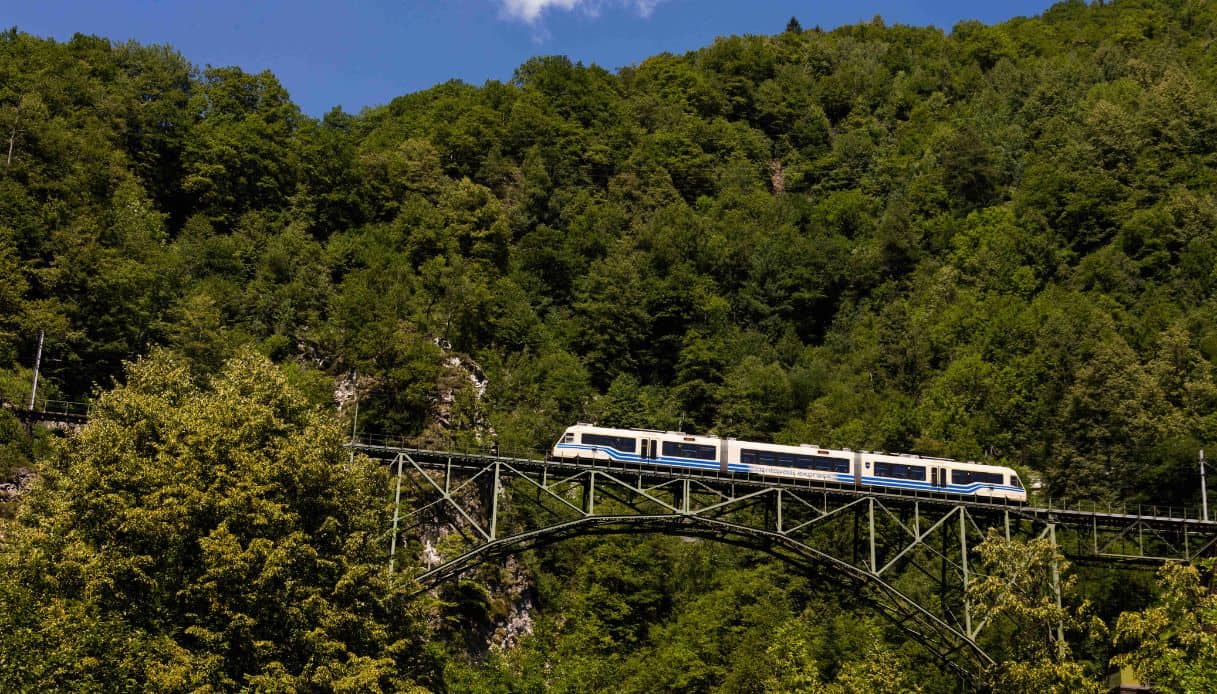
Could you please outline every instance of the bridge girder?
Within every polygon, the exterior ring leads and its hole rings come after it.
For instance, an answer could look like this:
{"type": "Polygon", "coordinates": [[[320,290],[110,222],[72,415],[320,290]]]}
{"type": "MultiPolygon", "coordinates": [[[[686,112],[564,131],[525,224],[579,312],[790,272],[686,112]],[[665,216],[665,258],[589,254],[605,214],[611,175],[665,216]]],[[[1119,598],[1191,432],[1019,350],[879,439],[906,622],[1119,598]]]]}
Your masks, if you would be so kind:
{"type": "Polygon", "coordinates": [[[406,540],[403,550],[427,557],[423,528],[446,525],[463,540],[445,543],[449,558],[429,562],[413,579],[425,591],[480,564],[528,549],[580,536],[629,533],[656,533],[708,539],[766,552],[809,574],[826,571],[853,596],[872,605],[951,670],[980,689],[993,660],[976,641],[990,621],[967,602],[967,586],[978,577],[975,549],[991,531],[1009,537],[1045,538],[1068,556],[1107,562],[1184,560],[1211,553],[1217,543],[1217,524],[1193,519],[1032,508],[984,501],[888,493],[702,471],[613,466],[588,460],[576,463],[429,451],[355,444],[358,449],[391,462],[396,481],[396,503],[390,555],[392,572],[399,539],[406,540]],[[401,514],[403,482],[411,511],[401,514]]]}

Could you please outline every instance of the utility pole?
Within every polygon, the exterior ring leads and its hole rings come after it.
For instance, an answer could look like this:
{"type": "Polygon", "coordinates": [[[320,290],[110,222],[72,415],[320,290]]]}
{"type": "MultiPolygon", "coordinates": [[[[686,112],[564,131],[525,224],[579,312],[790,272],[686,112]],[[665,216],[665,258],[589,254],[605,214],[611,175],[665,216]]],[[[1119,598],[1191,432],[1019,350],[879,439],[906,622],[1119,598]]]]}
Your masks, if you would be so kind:
{"type": "MultiPolygon", "coordinates": [[[[357,432],[359,408],[359,399],[356,385],[356,390],[351,436],[351,443],[354,444],[357,439],[357,432]]],[[[356,384],[357,382],[357,376],[356,378],[356,384]]]]}
{"type": "Polygon", "coordinates": [[[1199,450],[1200,473],[1200,479],[1202,502],[1202,517],[1205,522],[1209,521],[1208,511],[1207,494],[1207,490],[1205,472],[1206,463],[1203,448],[1199,450]]]}
{"type": "Polygon", "coordinates": [[[24,132],[24,129],[18,127],[20,115],[20,104],[13,107],[13,123],[11,129],[8,146],[8,150],[6,164],[6,168],[11,168],[11,164],[13,156],[15,141],[20,134],[24,132]]]}
{"type": "Polygon", "coordinates": [[[40,330],[36,359],[33,377],[32,387],[29,402],[28,410],[33,411],[35,407],[35,401],[38,384],[40,367],[42,355],[44,336],[44,331],[40,330]]]}
{"type": "MultiPolygon", "coordinates": [[[[355,452],[354,445],[357,439],[357,433],[359,405],[358,382],[357,371],[354,371],[354,378],[355,385],[354,389],[355,399],[350,444],[350,454],[348,462],[348,469],[352,468],[355,452]]],[[[390,573],[392,570],[392,558],[390,564],[390,573]]]]}

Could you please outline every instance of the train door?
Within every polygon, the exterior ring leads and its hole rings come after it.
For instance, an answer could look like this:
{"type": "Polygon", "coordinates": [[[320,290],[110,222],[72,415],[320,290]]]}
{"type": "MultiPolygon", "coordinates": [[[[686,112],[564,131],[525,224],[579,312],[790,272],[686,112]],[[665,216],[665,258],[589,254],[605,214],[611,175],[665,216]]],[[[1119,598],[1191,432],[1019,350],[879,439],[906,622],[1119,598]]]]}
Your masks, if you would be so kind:
{"type": "Polygon", "coordinates": [[[935,488],[946,488],[948,483],[947,480],[947,472],[946,468],[934,467],[931,470],[931,486],[935,488]]]}
{"type": "Polygon", "coordinates": [[[657,440],[653,439],[642,439],[642,449],[641,458],[644,462],[649,461],[653,461],[657,459],[657,440]]]}

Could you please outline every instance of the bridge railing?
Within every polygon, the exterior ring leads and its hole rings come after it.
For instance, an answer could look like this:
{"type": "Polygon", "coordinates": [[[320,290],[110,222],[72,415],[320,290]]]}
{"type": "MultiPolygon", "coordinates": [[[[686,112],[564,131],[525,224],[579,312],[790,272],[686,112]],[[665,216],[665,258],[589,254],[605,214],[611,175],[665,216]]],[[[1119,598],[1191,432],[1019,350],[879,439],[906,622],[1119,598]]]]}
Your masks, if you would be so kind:
{"type": "Polygon", "coordinates": [[[687,476],[706,481],[770,485],[831,494],[857,492],[876,493],[883,497],[932,502],[977,502],[999,508],[1023,508],[1023,504],[1003,498],[979,498],[975,496],[923,491],[912,489],[859,487],[810,478],[792,478],[759,473],[723,472],[718,469],[698,469],[681,466],[596,459],[549,459],[549,448],[500,448],[495,444],[460,442],[449,440],[439,441],[362,432],[353,438],[350,444],[361,447],[382,448],[388,451],[403,450],[413,455],[426,457],[461,456],[473,458],[525,460],[541,465],[557,467],[593,467],[599,470],[629,474],[687,476]]]}
{"type": "MultiPolygon", "coordinates": [[[[447,455],[524,460],[555,466],[590,465],[596,468],[643,474],[663,473],[729,482],[770,484],[832,494],[851,490],[851,486],[809,479],[797,479],[750,473],[720,472],[716,470],[693,470],[682,467],[665,468],[654,465],[616,461],[547,461],[548,448],[506,449],[491,443],[474,443],[451,440],[434,440],[361,432],[352,439],[352,445],[407,451],[424,455],[447,455]]],[[[1052,515],[1093,516],[1116,518],[1202,522],[1203,514],[1200,508],[1169,505],[1084,501],[1063,501],[1032,493],[1026,503],[1000,498],[982,497],[905,489],[864,487],[857,490],[887,498],[899,498],[911,501],[962,503],[998,510],[1005,509],[1052,515]]]]}
{"type": "Polygon", "coordinates": [[[534,448],[501,447],[496,443],[474,443],[449,439],[436,440],[423,438],[360,432],[353,437],[351,441],[354,445],[413,451],[441,452],[461,455],[511,458],[543,462],[549,452],[548,448],[532,447],[534,448]]]}
{"type": "Polygon", "coordinates": [[[91,402],[84,402],[41,398],[35,401],[32,412],[51,415],[59,415],[88,418],[91,408],[91,402]]]}
{"type": "Polygon", "coordinates": [[[1202,508],[1197,507],[1119,502],[1099,502],[1088,500],[1063,501],[1048,497],[1041,499],[1031,498],[1028,503],[1034,503],[1049,511],[1110,515],[1119,515],[1132,517],[1161,518],[1175,520],[1203,520],[1202,508]]]}

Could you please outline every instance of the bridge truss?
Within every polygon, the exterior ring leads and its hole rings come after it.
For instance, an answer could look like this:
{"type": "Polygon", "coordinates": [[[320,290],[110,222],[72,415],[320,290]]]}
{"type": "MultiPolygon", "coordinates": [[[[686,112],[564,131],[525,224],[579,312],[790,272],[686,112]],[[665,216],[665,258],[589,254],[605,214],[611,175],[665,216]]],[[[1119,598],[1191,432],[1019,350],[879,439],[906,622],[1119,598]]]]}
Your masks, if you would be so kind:
{"type": "MultiPolygon", "coordinates": [[[[1217,524],[1171,510],[1091,511],[1033,507],[961,497],[892,492],[754,475],[590,461],[562,461],[406,448],[363,440],[351,443],[354,449],[390,463],[395,482],[395,511],[390,544],[390,571],[395,571],[397,553],[421,558],[422,570],[412,578],[425,590],[477,566],[521,551],[578,536],[629,533],[657,533],[710,539],[766,552],[869,603],[961,677],[979,686],[993,662],[976,640],[990,622],[968,603],[966,588],[978,575],[977,547],[990,532],[1008,538],[1045,539],[1073,561],[1153,563],[1211,555],[1217,547],[1217,524]],[[437,551],[436,527],[451,529],[437,551]]],[[[1059,582],[1054,581],[1056,596],[1060,602],[1059,582]]]]}
{"type": "Polygon", "coordinates": [[[6,402],[0,401],[0,409],[7,410],[28,426],[38,424],[80,426],[88,422],[90,403],[58,400],[48,400],[40,397],[30,408],[16,407],[6,402]]]}

